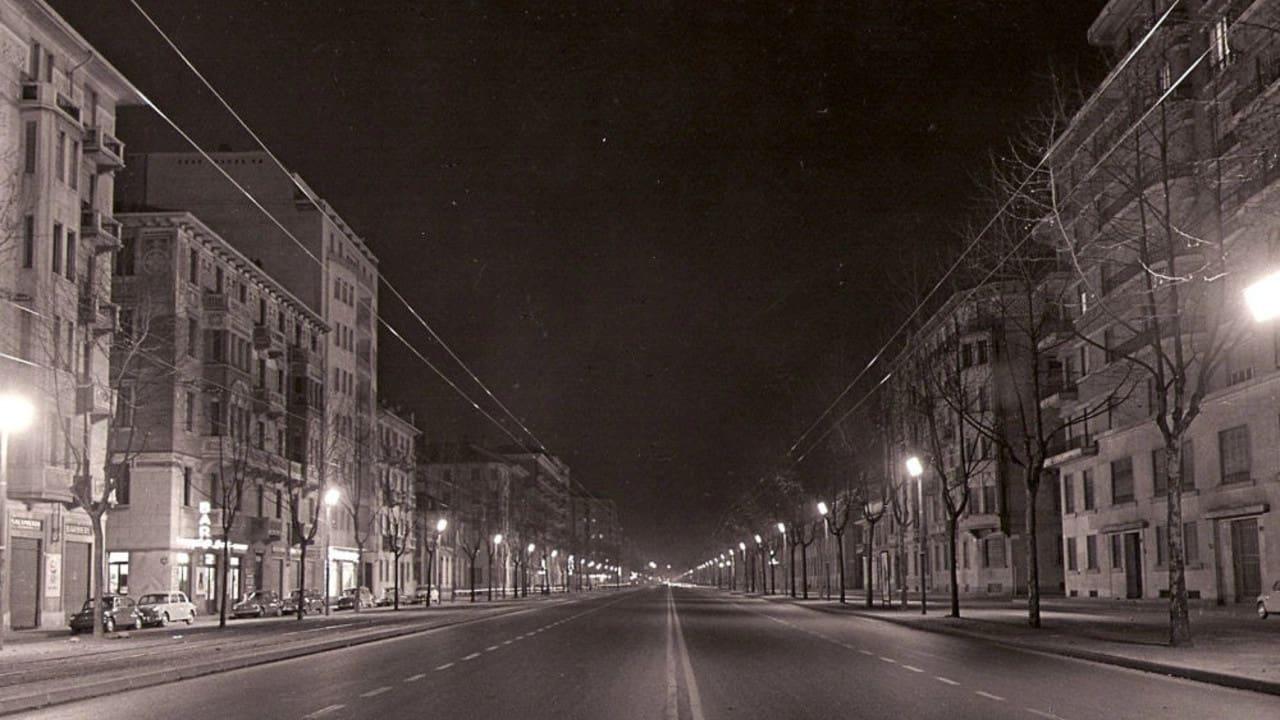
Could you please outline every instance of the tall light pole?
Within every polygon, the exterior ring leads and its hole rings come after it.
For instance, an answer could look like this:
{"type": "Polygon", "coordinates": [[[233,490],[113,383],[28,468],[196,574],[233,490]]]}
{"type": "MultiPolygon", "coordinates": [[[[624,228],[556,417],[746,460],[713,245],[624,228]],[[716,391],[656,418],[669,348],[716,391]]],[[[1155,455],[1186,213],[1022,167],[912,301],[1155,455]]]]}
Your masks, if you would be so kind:
{"type": "Polygon", "coordinates": [[[550,556],[550,561],[548,564],[547,589],[547,594],[550,594],[551,590],[551,578],[550,573],[552,569],[557,567],[556,560],[558,556],[558,549],[552,549],[550,556]]]}
{"type": "MultiPolygon", "coordinates": [[[[823,519],[823,523],[830,535],[830,507],[823,501],[817,502],[817,509],[819,514],[823,519]]],[[[825,595],[829,600],[830,594],[830,581],[829,560],[824,556],[824,579],[825,585],[824,589],[825,595]]]]}
{"type": "Polygon", "coordinates": [[[919,578],[921,598],[921,614],[927,614],[926,566],[927,559],[925,541],[926,543],[924,504],[922,482],[924,470],[922,463],[918,457],[912,456],[906,460],[906,468],[909,475],[917,481],[918,509],[917,523],[919,543],[919,578]]]}
{"type": "Polygon", "coordinates": [[[332,509],[341,500],[341,491],[335,487],[329,487],[322,498],[325,508],[326,527],[325,562],[325,588],[324,592],[325,602],[325,615],[329,616],[331,612],[330,590],[331,586],[331,577],[330,577],[332,561],[330,557],[332,546],[332,526],[331,513],[332,509]]]}
{"type": "Polygon", "coordinates": [[[750,570],[750,565],[747,558],[745,542],[741,541],[737,544],[741,554],[744,577],[744,584],[743,588],[744,592],[748,592],[750,586],[755,579],[752,575],[749,580],[750,570]]]}
{"type": "Polygon", "coordinates": [[[492,542],[488,551],[487,594],[487,600],[492,601],[493,580],[492,575],[494,556],[501,544],[504,536],[500,533],[496,533],[492,538],[492,542]]]}
{"type": "Polygon", "coordinates": [[[754,533],[753,538],[756,544],[756,555],[759,559],[760,578],[761,580],[761,594],[764,595],[768,594],[768,588],[765,564],[766,560],[762,536],[754,533]]]}
{"type": "MultiPolygon", "coordinates": [[[[781,551],[785,552],[787,548],[786,527],[785,523],[779,521],[777,525],[781,542],[781,551]]],[[[784,582],[784,596],[786,593],[787,587],[786,589],[784,582]]],[[[776,595],[776,584],[773,589],[776,595]]],[[[792,571],[791,578],[795,577],[792,571]]],[[[782,556],[779,552],[779,558],[782,556]]],[[[792,582],[792,586],[794,586],[794,582],[792,582]]]]}
{"type": "Polygon", "coordinates": [[[0,648],[3,648],[3,638],[10,625],[8,598],[10,591],[7,543],[5,539],[8,533],[7,502],[7,484],[8,440],[11,432],[20,432],[31,424],[35,411],[31,402],[21,395],[6,393],[0,395],[0,648]]]}
{"type": "Polygon", "coordinates": [[[532,557],[537,545],[531,542],[526,546],[526,557],[524,563],[523,591],[519,596],[527,598],[530,580],[532,557]]]}
{"type": "Polygon", "coordinates": [[[439,518],[436,524],[435,529],[434,541],[428,544],[427,590],[426,606],[430,606],[431,600],[431,596],[433,569],[440,542],[441,536],[448,526],[448,521],[444,518],[439,518]]]}

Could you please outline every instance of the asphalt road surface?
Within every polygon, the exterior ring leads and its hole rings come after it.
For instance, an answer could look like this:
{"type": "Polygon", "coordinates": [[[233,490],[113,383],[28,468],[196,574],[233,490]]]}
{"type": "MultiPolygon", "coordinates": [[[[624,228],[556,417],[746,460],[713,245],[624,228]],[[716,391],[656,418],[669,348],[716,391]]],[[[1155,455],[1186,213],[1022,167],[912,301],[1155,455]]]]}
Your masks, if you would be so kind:
{"type": "Polygon", "coordinates": [[[571,718],[693,720],[728,718],[998,718],[1081,720],[1087,718],[1280,718],[1280,698],[1001,647],[980,641],[918,631],[866,618],[842,616],[695,589],[661,587],[588,595],[569,603],[532,606],[526,611],[407,637],[45,709],[31,717],[148,720],[254,718],[571,718]]]}

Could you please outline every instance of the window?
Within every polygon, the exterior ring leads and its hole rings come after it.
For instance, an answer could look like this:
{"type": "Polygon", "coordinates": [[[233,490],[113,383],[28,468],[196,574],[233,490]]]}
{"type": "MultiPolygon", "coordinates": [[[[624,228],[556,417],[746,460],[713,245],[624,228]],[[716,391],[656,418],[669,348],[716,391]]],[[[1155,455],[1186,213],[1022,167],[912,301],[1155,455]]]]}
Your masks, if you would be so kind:
{"type": "Polygon", "coordinates": [[[1222,431],[1219,434],[1221,480],[1223,484],[1242,482],[1247,482],[1250,478],[1251,463],[1250,458],[1250,438],[1247,424],[1222,431]]]}
{"type": "Polygon", "coordinates": [[[78,162],[80,151],[80,143],[77,141],[73,141],[71,147],[71,152],[69,168],[69,182],[70,188],[74,190],[78,189],[79,162],[78,162]]]}
{"type": "Polygon", "coordinates": [[[76,233],[68,230],[66,234],[66,278],[74,282],[76,278],[76,270],[78,250],[76,233]]]}
{"type": "Polygon", "coordinates": [[[35,238],[34,215],[26,215],[24,219],[23,242],[23,268],[33,268],[35,250],[35,238]]]}
{"type": "Polygon", "coordinates": [[[36,121],[27,121],[24,127],[24,173],[33,175],[36,171],[37,161],[37,149],[38,129],[36,121]]]}
{"type": "Polygon", "coordinates": [[[195,432],[195,418],[196,396],[194,391],[187,391],[186,398],[184,425],[187,432],[195,432]]]}
{"type": "Polygon", "coordinates": [[[199,285],[199,254],[198,249],[192,248],[189,253],[188,281],[193,284],[199,285]]]}
{"type": "Polygon", "coordinates": [[[237,283],[238,287],[238,299],[240,303],[247,303],[247,285],[243,283],[237,283]]]}
{"type": "Polygon", "coordinates": [[[1162,525],[1156,525],[1156,534],[1157,566],[1165,566],[1167,561],[1168,552],[1167,541],[1167,527],[1162,525]]]}
{"type": "Polygon", "coordinates": [[[1062,483],[1063,507],[1065,513],[1075,513],[1074,483],[1074,475],[1065,475],[1062,483]]]}
{"type": "Polygon", "coordinates": [[[1226,17],[1220,17],[1215,20],[1210,32],[1210,50],[1212,66],[1217,69],[1230,65],[1234,59],[1229,40],[1229,25],[1226,17]]]}
{"type": "Polygon", "coordinates": [[[1134,501],[1134,485],[1132,457],[1124,457],[1111,463],[1112,495],[1112,503],[1117,504],[1134,501]]]}
{"type": "Polygon", "coordinates": [[[52,273],[60,275],[62,272],[62,257],[64,237],[62,223],[54,223],[53,229],[52,252],[52,273]]]}
{"type": "MultiPolygon", "coordinates": [[[[1165,459],[1166,455],[1163,447],[1152,450],[1154,496],[1159,497],[1165,495],[1168,490],[1168,479],[1165,459]]],[[[1193,441],[1189,439],[1183,442],[1180,465],[1181,471],[1181,488],[1186,489],[1194,489],[1195,483],[1193,441]]]]}
{"type": "Polygon", "coordinates": [[[1158,85],[1158,91],[1161,93],[1167,92],[1172,86],[1173,82],[1172,75],[1172,66],[1166,61],[1160,69],[1158,75],[1157,81],[1158,85]]]}
{"type": "Polygon", "coordinates": [[[136,271],[136,259],[137,245],[136,238],[132,236],[125,236],[122,240],[121,247],[116,256],[115,274],[118,276],[133,276],[136,271]]]}
{"type": "Polygon", "coordinates": [[[275,518],[280,519],[282,516],[283,498],[281,489],[276,489],[275,491],[274,514],[275,518]]]}
{"type": "Polygon", "coordinates": [[[987,340],[979,340],[976,344],[976,363],[980,365],[988,363],[988,348],[989,344],[987,340]]]}
{"type": "Polygon", "coordinates": [[[1081,345],[1078,349],[1078,363],[1080,375],[1082,377],[1089,374],[1090,370],[1089,365],[1089,348],[1085,345],[1081,345]]]}
{"type": "Polygon", "coordinates": [[[131,466],[127,464],[120,464],[115,466],[115,491],[114,493],[117,505],[129,505],[131,493],[131,466]]]}
{"type": "Polygon", "coordinates": [[[1097,534],[1089,535],[1085,538],[1086,556],[1086,570],[1098,570],[1098,561],[1097,534]]]}
{"type": "Polygon", "coordinates": [[[1187,565],[1199,562],[1199,554],[1198,531],[1196,522],[1192,521],[1183,523],[1184,557],[1187,565]]]}
{"type": "Polygon", "coordinates": [[[116,404],[116,422],[118,427],[125,428],[130,428],[134,426],[134,388],[129,385],[123,385],[118,388],[116,404]]]}
{"type": "Polygon", "coordinates": [[[1005,547],[1004,539],[1001,535],[1000,537],[988,537],[983,539],[983,555],[984,567],[991,568],[1006,568],[1005,547]]]}
{"type": "Polygon", "coordinates": [[[1123,568],[1123,540],[1121,534],[1116,533],[1109,536],[1109,540],[1111,561],[1111,570],[1119,570],[1123,568]]]}
{"type": "Polygon", "coordinates": [[[182,471],[183,475],[182,498],[183,505],[189,507],[193,505],[192,468],[184,466],[182,471]]]}
{"type": "Polygon", "coordinates": [[[210,435],[215,436],[222,436],[224,433],[224,423],[222,413],[222,406],[221,402],[217,400],[210,401],[210,435]]]}
{"type": "Polygon", "coordinates": [[[58,131],[55,152],[55,176],[58,181],[65,182],[66,176],[66,146],[67,136],[65,131],[58,131]]]}
{"type": "Polygon", "coordinates": [[[1084,495],[1084,509],[1086,511],[1095,509],[1094,480],[1092,470],[1084,470],[1082,473],[1082,483],[1084,495]]]}
{"type": "Polygon", "coordinates": [[[129,589],[129,552],[111,551],[108,555],[108,591],[120,594],[126,594],[129,589]]]}
{"type": "Polygon", "coordinates": [[[982,506],[979,512],[986,513],[993,513],[997,512],[996,487],[989,485],[983,485],[980,490],[982,502],[982,506]]]}
{"type": "Polygon", "coordinates": [[[258,485],[256,489],[257,490],[256,507],[256,517],[265,517],[265,490],[262,485],[258,485]]]}

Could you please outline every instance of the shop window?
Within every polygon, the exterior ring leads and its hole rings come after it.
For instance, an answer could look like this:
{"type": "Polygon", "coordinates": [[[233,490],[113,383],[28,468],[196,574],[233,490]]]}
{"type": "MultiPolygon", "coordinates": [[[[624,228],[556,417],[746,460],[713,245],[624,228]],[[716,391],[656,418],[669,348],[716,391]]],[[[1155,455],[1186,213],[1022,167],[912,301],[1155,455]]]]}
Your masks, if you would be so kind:
{"type": "Polygon", "coordinates": [[[129,594],[129,552],[111,551],[108,555],[108,592],[120,594],[129,594]]]}

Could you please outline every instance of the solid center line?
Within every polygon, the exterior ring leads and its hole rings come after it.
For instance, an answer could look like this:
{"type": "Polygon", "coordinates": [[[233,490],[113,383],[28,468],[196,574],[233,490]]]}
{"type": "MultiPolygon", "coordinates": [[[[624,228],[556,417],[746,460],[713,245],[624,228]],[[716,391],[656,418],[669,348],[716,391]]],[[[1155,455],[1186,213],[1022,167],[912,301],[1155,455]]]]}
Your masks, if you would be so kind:
{"type": "Polygon", "coordinates": [[[438,671],[448,669],[454,665],[453,661],[445,664],[438,666],[433,670],[438,671]]]}
{"type": "Polygon", "coordinates": [[[903,664],[902,667],[907,670],[918,673],[925,672],[921,669],[910,665],[903,664]]]}
{"type": "Polygon", "coordinates": [[[367,698],[374,697],[389,691],[392,689],[390,686],[383,686],[367,692],[361,694],[360,697],[367,698]]]}
{"type": "Polygon", "coordinates": [[[405,678],[403,682],[407,683],[416,681],[421,679],[425,677],[425,674],[420,673],[405,678]]]}
{"type": "Polygon", "coordinates": [[[480,656],[481,652],[476,652],[462,658],[463,661],[469,661],[474,659],[480,656]]]}
{"type": "Polygon", "coordinates": [[[986,691],[975,691],[975,694],[992,700],[999,701],[1004,701],[1006,698],[1000,696],[985,692],[986,691]]]}
{"type": "Polygon", "coordinates": [[[939,681],[949,685],[956,686],[960,685],[960,683],[951,679],[945,677],[939,676],[935,676],[935,679],[939,681]]]}
{"type": "Polygon", "coordinates": [[[320,709],[304,716],[304,720],[309,720],[322,717],[328,714],[335,712],[344,708],[345,704],[335,704],[320,709]]]}
{"type": "Polygon", "coordinates": [[[691,720],[705,720],[701,705],[699,689],[692,668],[689,654],[683,633],[681,623],[673,593],[668,589],[671,605],[671,615],[674,626],[676,643],[678,649],[689,700],[691,720]]]}

